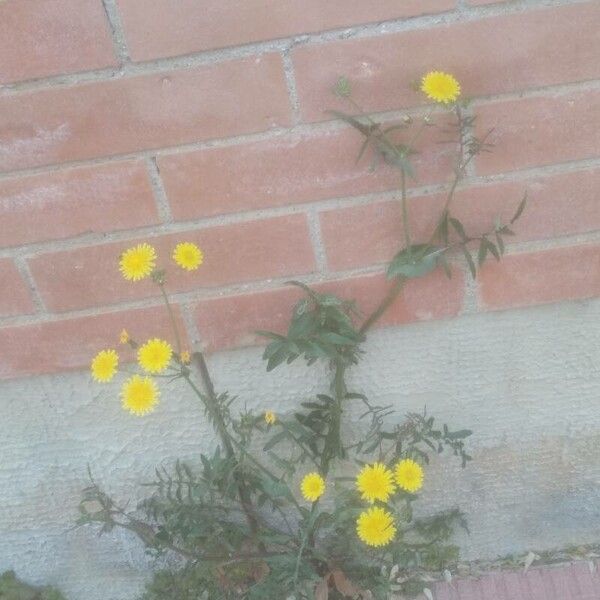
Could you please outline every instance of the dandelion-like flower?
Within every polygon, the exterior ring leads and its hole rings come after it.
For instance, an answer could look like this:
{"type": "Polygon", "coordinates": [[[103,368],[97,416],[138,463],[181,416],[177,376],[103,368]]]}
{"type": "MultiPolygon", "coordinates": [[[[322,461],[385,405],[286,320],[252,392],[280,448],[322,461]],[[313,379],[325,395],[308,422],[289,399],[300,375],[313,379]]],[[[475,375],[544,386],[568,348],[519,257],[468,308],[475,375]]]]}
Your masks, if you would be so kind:
{"type": "Polygon", "coordinates": [[[177,264],[177,265],[186,270],[191,271],[197,269],[203,262],[204,255],[200,248],[194,244],[189,242],[178,243],[174,250],[172,257],[177,264]]]}
{"type": "Polygon", "coordinates": [[[394,524],[394,519],[391,513],[380,507],[372,507],[361,513],[357,520],[357,533],[359,538],[367,545],[376,547],[388,545],[396,535],[396,528],[394,524]]]}
{"type": "Polygon", "coordinates": [[[404,459],[399,461],[395,468],[395,476],[396,482],[400,488],[409,492],[413,493],[417,491],[422,487],[424,475],[421,465],[411,459],[404,459]]]}
{"type": "Polygon", "coordinates": [[[393,480],[393,473],[383,463],[375,463],[372,465],[367,465],[361,470],[356,479],[356,487],[361,494],[361,498],[373,504],[376,500],[387,502],[388,498],[395,490],[395,486],[393,480]]]}
{"type": "Polygon", "coordinates": [[[123,408],[131,413],[135,415],[142,416],[153,411],[157,405],[160,394],[158,387],[155,381],[148,377],[142,377],[138,375],[134,375],[123,384],[121,395],[123,408]]]}
{"type": "Polygon", "coordinates": [[[149,276],[155,268],[156,254],[155,248],[146,243],[142,243],[125,251],[121,256],[119,264],[120,270],[124,278],[131,281],[137,281],[145,278],[149,276]]]}
{"type": "Polygon", "coordinates": [[[126,331],[128,330],[123,329],[120,334],[119,337],[119,342],[122,344],[126,344],[130,341],[130,337],[128,332],[126,331]]]}
{"type": "Polygon", "coordinates": [[[301,491],[304,499],[310,502],[315,502],[322,496],[325,490],[325,481],[317,472],[311,472],[304,477],[301,483],[301,491]]]}
{"type": "Polygon", "coordinates": [[[104,383],[112,380],[117,371],[119,359],[116,351],[112,349],[100,351],[91,362],[91,370],[92,376],[95,381],[104,383]]]}
{"type": "Polygon", "coordinates": [[[265,412],[264,417],[265,422],[269,425],[275,424],[276,420],[276,416],[274,412],[269,410],[265,412]]]}
{"type": "Polygon", "coordinates": [[[155,374],[160,373],[166,369],[171,359],[173,352],[171,345],[167,342],[157,338],[155,338],[148,341],[139,348],[137,355],[139,365],[146,372],[155,374]]]}
{"type": "Polygon", "coordinates": [[[180,360],[182,364],[189,364],[191,361],[191,356],[189,352],[190,351],[185,350],[180,353],[180,360]]]}
{"type": "Polygon", "coordinates": [[[460,84],[452,75],[443,72],[433,71],[426,74],[422,79],[421,90],[432,100],[445,104],[455,102],[460,95],[461,91],[460,84]]]}

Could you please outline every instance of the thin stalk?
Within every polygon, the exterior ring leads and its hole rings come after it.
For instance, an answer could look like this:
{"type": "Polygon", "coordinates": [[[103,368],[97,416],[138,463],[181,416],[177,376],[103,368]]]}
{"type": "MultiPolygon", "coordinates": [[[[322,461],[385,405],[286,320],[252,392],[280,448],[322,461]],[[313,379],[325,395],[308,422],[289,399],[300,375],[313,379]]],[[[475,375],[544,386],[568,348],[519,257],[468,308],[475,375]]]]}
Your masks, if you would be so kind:
{"type": "Polygon", "coordinates": [[[181,354],[182,347],[181,340],[176,321],[175,316],[164,287],[164,283],[162,282],[158,284],[169,315],[175,338],[177,347],[178,354],[181,354]]]}
{"type": "Polygon", "coordinates": [[[408,207],[408,203],[406,191],[406,175],[404,167],[401,167],[401,193],[402,213],[403,225],[405,241],[405,245],[408,250],[409,254],[411,250],[411,239],[409,215],[408,207]]]}

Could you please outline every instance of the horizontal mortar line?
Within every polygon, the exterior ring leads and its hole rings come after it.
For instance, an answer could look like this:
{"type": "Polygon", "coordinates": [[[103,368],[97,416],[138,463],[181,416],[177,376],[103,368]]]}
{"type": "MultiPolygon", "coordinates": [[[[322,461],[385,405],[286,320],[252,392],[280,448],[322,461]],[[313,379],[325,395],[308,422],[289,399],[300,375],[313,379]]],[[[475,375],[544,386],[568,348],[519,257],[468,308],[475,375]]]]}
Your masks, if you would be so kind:
{"type": "MultiPolygon", "coordinates": [[[[384,273],[387,260],[366,266],[320,273],[316,272],[298,275],[291,275],[217,287],[203,288],[187,292],[169,292],[169,297],[174,303],[187,305],[205,301],[259,292],[272,291],[283,288],[289,280],[297,280],[310,285],[353,278],[357,277],[384,273]]],[[[161,298],[157,296],[138,300],[126,301],[114,304],[92,307],[57,313],[50,313],[0,318],[0,328],[6,327],[30,325],[64,321],[77,318],[116,313],[134,309],[154,307],[162,305],[161,298]]],[[[554,249],[571,248],[587,245],[592,246],[600,241],[600,230],[591,232],[566,235],[554,238],[507,243],[505,256],[515,255],[554,249]]],[[[461,255],[453,252],[449,262],[462,270],[465,265],[461,255]]],[[[494,260],[491,256],[488,260],[494,260]]]]}
{"type": "MultiPolygon", "coordinates": [[[[22,178],[32,175],[45,174],[72,168],[97,165],[181,154],[215,148],[223,148],[266,141],[273,141],[285,137],[307,137],[324,133],[333,133],[351,129],[351,126],[336,119],[322,121],[304,122],[288,127],[275,127],[267,130],[240,134],[235,136],[224,137],[146,149],[50,164],[7,171],[0,171],[0,181],[7,179],[22,178]]],[[[508,92],[485,96],[472,97],[471,102],[477,106],[482,106],[502,101],[522,100],[530,98],[547,97],[600,89],[600,78],[585,81],[549,85],[530,88],[516,92],[508,92]]],[[[441,107],[426,105],[415,106],[385,111],[374,111],[366,114],[383,122],[402,119],[407,116],[415,119],[427,115],[442,115],[447,112],[441,107]]]]}
{"type": "MultiPolygon", "coordinates": [[[[159,236],[244,223],[291,215],[302,214],[309,216],[312,211],[319,213],[332,210],[356,207],[397,199],[400,191],[395,188],[353,196],[334,197],[307,202],[220,214],[208,217],[143,226],[126,230],[85,234],[65,239],[51,240],[0,248],[0,257],[25,258],[33,258],[40,255],[89,247],[136,239],[146,236],[151,238],[159,236]]],[[[587,170],[600,167],[600,157],[592,159],[587,159],[543,166],[490,175],[466,177],[459,186],[458,190],[480,187],[492,187],[500,183],[526,183],[530,180],[540,177],[587,170]]],[[[447,192],[449,183],[436,183],[410,188],[406,192],[409,198],[434,195],[447,192]]]]}
{"type": "MultiPolygon", "coordinates": [[[[315,272],[306,274],[296,274],[244,283],[239,283],[218,287],[202,288],[187,292],[169,292],[167,284],[167,291],[170,300],[175,304],[194,304],[201,301],[211,300],[230,297],[257,292],[273,291],[285,287],[288,282],[294,280],[300,281],[309,285],[353,277],[383,273],[382,265],[372,265],[365,267],[339,271],[327,275],[315,272]]],[[[57,313],[51,312],[40,314],[25,315],[0,318],[0,327],[32,325],[65,321],[85,317],[117,313],[130,310],[155,307],[163,305],[160,295],[138,300],[126,301],[114,304],[86,308],[57,313]]]]}
{"type": "Polygon", "coordinates": [[[175,70],[183,70],[272,53],[283,53],[295,47],[320,44],[351,39],[362,39],[390,34],[474,21],[483,18],[514,14],[533,9],[542,9],[589,3],[589,0],[522,0],[509,3],[475,7],[470,6],[461,10],[453,9],[440,13],[403,17],[371,23],[365,23],[318,32],[301,33],[279,38],[214,49],[210,49],[171,57],[158,58],[147,61],[125,62],[120,66],[27,80],[12,83],[0,84],[0,95],[13,95],[25,92],[52,89],[96,81],[135,77],[141,75],[159,74],[175,70]]]}

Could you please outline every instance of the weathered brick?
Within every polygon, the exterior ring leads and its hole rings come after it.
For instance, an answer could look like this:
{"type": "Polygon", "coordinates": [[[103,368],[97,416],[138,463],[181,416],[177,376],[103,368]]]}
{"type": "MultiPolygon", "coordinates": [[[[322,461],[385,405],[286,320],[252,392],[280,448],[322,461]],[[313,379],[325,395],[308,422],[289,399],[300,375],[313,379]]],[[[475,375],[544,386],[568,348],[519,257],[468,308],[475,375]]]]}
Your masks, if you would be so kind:
{"type": "Polygon", "coordinates": [[[501,262],[489,261],[479,274],[480,301],[483,308],[500,309],[600,296],[600,245],[583,245],[505,256],[501,262]]]}
{"type": "Polygon", "coordinates": [[[0,246],[10,246],[71,237],[87,233],[112,231],[154,224],[158,222],[158,216],[149,179],[143,162],[124,162],[69,169],[25,177],[0,180],[0,246]]]}
{"type": "Polygon", "coordinates": [[[0,5],[0,84],[112,66],[116,64],[113,48],[102,3],[97,0],[4,0],[0,5]]]}
{"type": "MultiPolygon", "coordinates": [[[[159,158],[159,166],[175,219],[181,220],[232,212],[299,203],[398,188],[399,171],[381,163],[373,171],[370,151],[357,163],[357,158],[363,138],[356,131],[347,129],[302,136],[288,135],[269,140],[219,148],[211,148],[188,153],[163,156],[159,158]]],[[[417,178],[408,180],[411,186],[445,181],[451,171],[452,149],[447,145],[435,143],[446,137],[438,128],[427,128],[415,146],[419,153],[412,158],[417,178]]],[[[444,119],[439,125],[447,124],[444,119]]]]}
{"type": "MultiPolygon", "coordinates": [[[[254,334],[256,330],[265,329],[285,333],[294,304],[301,296],[301,292],[291,288],[279,288],[274,290],[212,299],[198,302],[194,314],[204,346],[211,351],[264,343],[264,338],[254,334]]],[[[449,281],[443,273],[437,272],[422,278],[410,281],[402,294],[379,321],[377,326],[396,325],[416,321],[444,318],[456,315],[461,310],[463,299],[463,278],[460,272],[455,272],[449,281]]],[[[383,275],[375,274],[318,284],[314,286],[317,290],[336,294],[347,299],[355,299],[360,310],[366,315],[372,312],[392,284],[383,275]]]]}
{"type": "Polygon", "coordinates": [[[15,265],[11,259],[0,259],[0,280],[1,284],[0,299],[0,317],[27,314],[34,312],[34,307],[30,293],[15,265]]]}
{"type": "Polygon", "coordinates": [[[353,83],[354,97],[367,111],[386,110],[422,104],[425,98],[409,85],[431,69],[452,72],[460,80],[465,95],[470,96],[516,91],[540,86],[593,79],[600,75],[600,38],[597,34],[600,24],[600,2],[588,2],[562,7],[544,8],[508,15],[484,18],[479,21],[440,25],[435,27],[370,38],[345,40],[297,48],[293,54],[301,110],[304,120],[326,119],[325,108],[348,109],[344,102],[333,97],[330,89],[340,75],[346,75],[353,83]]]}
{"type": "MultiPolygon", "coordinates": [[[[161,337],[175,345],[175,340],[168,315],[162,306],[134,310],[114,312],[97,315],[4,328],[0,329],[0,378],[11,378],[69,370],[87,368],[95,354],[102,349],[111,348],[117,349],[122,359],[125,363],[134,359],[134,352],[127,346],[119,345],[118,340],[120,331],[125,328],[134,340],[143,341],[150,337],[161,337]]],[[[189,345],[178,307],[174,306],[176,319],[182,340],[187,349],[189,345]]]]}
{"type": "MultiPolygon", "coordinates": [[[[600,168],[572,172],[540,176],[517,182],[506,182],[462,188],[456,193],[451,209],[454,216],[461,220],[469,234],[476,236],[491,230],[497,218],[506,224],[514,213],[525,191],[528,195],[527,208],[514,226],[515,236],[505,238],[506,242],[546,239],[600,230],[600,208],[596,193],[600,186],[600,168]]],[[[389,261],[397,250],[403,245],[403,231],[399,201],[381,201],[359,206],[323,211],[320,216],[322,233],[329,267],[335,270],[355,268],[389,261]]],[[[437,195],[409,198],[409,210],[414,241],[428,241],[444,204],[445,196],[437,195]]]]}
{"type": "Polygon", "coordinates": [[[166,235],[155,238],[147,238],[40,255],[30,260],[31,269],[41,294],[49,310],[58,312],[117,303],[122,301],[160,295],[157,286],[149,280],[134,282],[124,281],[118,269],[119,254],[127,248],[144,241],[155,245],[159,258],[158,267],[168,267],[168,291],[179,292],[311,272],[315,265],[305,215],[293,215],[166,235]],[[199,245],[205,253],[205,261],[198,271],[188,272],[177,267],[170,257],[174,246],[181,241],[190,241],[199,245]]]}
{"type": "Polygon", "coordinates": [[[273,126],[288,123],[290,110],[281,57],[274,54],[260,56],[183,70],[25,93],[0,97],[0,170],[8,170],[125,153],[265,130],[273,126]]]}
{"type": "Polygon", "coordinates": [[[349,3],[344,0],[282,0],[266,3],[262,0],[241,0],[226,2],[219,0],[206,0],[200,3],[196,0],[155,0],[148,2],[141,0],[119,0],[119,6],[131,55],[134,60],[149,60],[160,57],[180,55],[215,48],[238,45],[359,24],[444,11],[454,8],[455,0],[366,0],[356,3],[349,3]]]}
{"type": "Polygon", "coordinates": [[[503,102],[496,102],[477,107],[477,128],[480,135],[494,127],[490,140],[495,144],[490,153],[482,153],[476,159],[477,171],[483,175],[600,156],[600,90],[588,90],[584,92],[554,97],[540,97],[503,102]]]}

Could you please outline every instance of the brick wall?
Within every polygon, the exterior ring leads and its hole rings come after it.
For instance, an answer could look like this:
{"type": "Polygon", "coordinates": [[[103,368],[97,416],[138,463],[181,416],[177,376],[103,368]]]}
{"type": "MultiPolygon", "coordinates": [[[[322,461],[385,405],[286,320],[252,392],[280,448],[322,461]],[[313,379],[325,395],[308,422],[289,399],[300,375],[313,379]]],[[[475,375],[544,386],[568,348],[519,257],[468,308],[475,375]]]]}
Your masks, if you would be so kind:
{"type": "MultiPolygon", "coordinates": [[[[0,378],[10,378],[85,368],[96,349],[113,343],[124,325],[140,338],[162,324],[160,301],[151,285],[123,283],[116,268],[116,256],[128,245],[151,238],[164,258],[177,240],[194,240],[205,250],[206,262],[196,277],[174,275],[170,285],[189,340],[215,350],[256,343],[251,331],[263,327],[283,327],[296,293],[283,284],[292,277],[356,298],[366,311],[384,290],[383,269],[401,239],[394,173],[381,169],[371,173],[368,160],[354,165],[360,138],[324,110],[341,107],[329,90],[341,73],[353,80],[358,102],[390,119],[423,113],[422,99],[408,84],[433,67],[454,73],[473,100],[471,109],[481,130],[494,126],[495,152],[478,157],[456,200],[456,213],[475,230],[489,227],[496,215],[509,215],[526,187],[531,200],[504,262],[487,265],[473,287],[459,258],[450,281],[439,272],[412,283],[383,322],[388,325],[600,295],[600,1],[379,0],[299,0],[224,2],[220,0],[5,0],[0,3],[0,362],[0,378]]],[[[415,230],[428,231],[440,207],[440,194],[449,174],[449,158],[430,139],[429,146],[416,160],[420,177],[410,190],[415,230]]]]}

